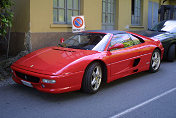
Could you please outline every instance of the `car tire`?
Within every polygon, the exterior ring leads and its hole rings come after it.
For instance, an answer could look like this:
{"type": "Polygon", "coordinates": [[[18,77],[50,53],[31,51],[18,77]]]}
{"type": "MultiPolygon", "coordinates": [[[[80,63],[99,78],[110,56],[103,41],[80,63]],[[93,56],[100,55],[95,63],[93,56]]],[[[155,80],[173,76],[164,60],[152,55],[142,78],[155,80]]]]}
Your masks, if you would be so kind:
{"type": "Polygon", "coordinates": [[[152,72],[153,73],[158,71],[160,67],[161,59],[161,54],[159,50],[157,49],[155,49],[152,54],[151,60],[150,61],[150,65],[149,72],[152,72]]]}
{"type": "Polygon", "coordinates": [[[168,50],[167,61],[172,62],[175,60],[175,52],[176,54],[175,49],[176,45],[174,44],[172,44],[169,48],[168,50]]]}
{"type": "Polygon", "coordinates": [[[91,94],[95,93],[99,90],[102,80],[102,74],[103,76],[102,71],[103,73],[102,69],[101,64],[97,62],[93,63],[87,67],[86,71],[85,71],[82,83],[82,88],[81,88],[83,92],[87,93],[91,93],[91,94]]]}

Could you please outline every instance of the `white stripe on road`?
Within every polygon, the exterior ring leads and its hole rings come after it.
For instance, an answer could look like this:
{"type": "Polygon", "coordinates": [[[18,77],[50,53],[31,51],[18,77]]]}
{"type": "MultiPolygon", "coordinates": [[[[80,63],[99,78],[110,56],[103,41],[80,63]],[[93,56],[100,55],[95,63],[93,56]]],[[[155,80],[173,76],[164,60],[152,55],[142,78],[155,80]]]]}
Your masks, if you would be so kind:
{"type": "Polygon", "coordinates": [[[110,117],[111,118],[118,118],[122,116],[135,110],[147,104],[149,104],[149,103],[154,101],[172,92],[176,90],[176,88],[172,88],[174,89],[171,89],[159,95],[144,102],[135,106],[128,109],[122,112],[110,117]]]}

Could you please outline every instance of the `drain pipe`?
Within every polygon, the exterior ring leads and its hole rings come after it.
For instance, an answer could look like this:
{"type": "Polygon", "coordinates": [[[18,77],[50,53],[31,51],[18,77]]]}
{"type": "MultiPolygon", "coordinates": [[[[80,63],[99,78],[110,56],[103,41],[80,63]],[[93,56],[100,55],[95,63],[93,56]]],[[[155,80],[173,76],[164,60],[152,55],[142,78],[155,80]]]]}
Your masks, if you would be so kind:
{"type": "Polygon", "coordinates": [[[8,38],[7,51],[6,58],[8,59],[9,52],[10,44],[10,39],[11,27],[9,27],[8,38]]]}

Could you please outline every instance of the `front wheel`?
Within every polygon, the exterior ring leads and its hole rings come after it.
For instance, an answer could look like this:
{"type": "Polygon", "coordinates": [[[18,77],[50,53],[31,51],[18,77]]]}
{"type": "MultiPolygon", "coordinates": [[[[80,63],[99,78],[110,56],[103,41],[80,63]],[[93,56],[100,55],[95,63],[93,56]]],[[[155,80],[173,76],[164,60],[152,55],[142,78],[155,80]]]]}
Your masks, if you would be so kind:
{"type": "Polygon", "coordinates": [[[169,47],[168,52],[167,62],[168,61],[173,62],[175,58],[175,49],[176,45],[174,44],[173,44],[169,47]]]}
{"type": "Polygon", "coordinates": [[[101,84],[102,80],[102,69],[100,63],[96,62],[94,63],[93,63],[90,65],[88,67],[85,72],[82,83],[82,88],[83,92],[90,93],[96,93],[98,90],[101,84]]]}
{"type": "Polygon", "coordinates": [[[161,61],[161,57],[160,52],[158,49],[155,49],[152,54],[152,57],[151,58],[149,71],[155,73],[153,72],[157,72],[159,69],[161,61]]]}

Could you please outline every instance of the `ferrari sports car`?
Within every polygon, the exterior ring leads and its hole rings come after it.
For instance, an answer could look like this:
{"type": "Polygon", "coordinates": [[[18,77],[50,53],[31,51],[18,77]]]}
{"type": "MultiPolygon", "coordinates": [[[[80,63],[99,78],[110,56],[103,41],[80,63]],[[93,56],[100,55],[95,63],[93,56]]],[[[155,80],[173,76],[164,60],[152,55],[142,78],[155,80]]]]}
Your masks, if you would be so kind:
{"type": "Polygon", "coordinates": [[[143,32],[139,33],[139,34],[149,37],[153,39],[158,39],[162,42],[164,49],[164,60],[170,61],[174,61],[175,60],[176,52],[176,20],[166,20],[168,21],[163,21],[159,23],[148,31],[143,32]]]}
{"type": "Polygon", "coordinates": [[[66,39],[61,38],[60,42],[57,46],[40,49],[29,54],[25,56],[13,63],[11,67],[13,74],[12,78],[16,83],[24,85],[35,88],[40,91],[51,93],[60,93],[78,90],[88,93],[96,93],[99,89],[103,82],[108,83],[114,80],[136,73],[143,71],[149,70],[151,72],[157,72],[160,66],[160,63],[163,56],[164,48],[159,40],[155,40],[133,33],[121,31],[102,31],[95,30],[93,31],[87,31],[75,34],[75,35],[65,40],[66,39]]]}

